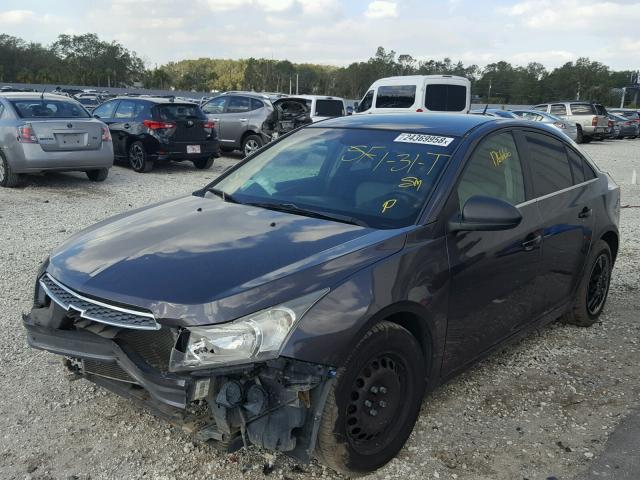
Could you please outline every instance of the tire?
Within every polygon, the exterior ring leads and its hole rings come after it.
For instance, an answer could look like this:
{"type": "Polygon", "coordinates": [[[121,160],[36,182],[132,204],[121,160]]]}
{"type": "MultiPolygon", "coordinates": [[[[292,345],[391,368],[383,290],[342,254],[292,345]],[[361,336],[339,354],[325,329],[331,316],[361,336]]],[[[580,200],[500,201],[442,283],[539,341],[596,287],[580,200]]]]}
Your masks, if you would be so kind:
{"type": "Polygon", "coordinates": [[[335,470],[348,476],[360,476],[378,469],[394,458],[404,445],[414,427],[420,410],[425,388],[425,365],[423,353],[415,337],[407,330],[396,324],[385,321],[377,324],[363,336],[343,366],[338,370],[336,380],[329,393],[321,419],[315,454],[320,461],[335,470]]]}
{"type": "Polygon", "coordinates": [[[565,323],[585,327],[590,326],[597,322],[604,308],[609,290],[613,259],[609,245],[603,240],[598,240],[590,252],[583,277],[580,282],[570,310],[560,319],[565,323]]]}
{"type": "Polygon", "coordinates": [[[146,173],[150,172],[153,168],[153,162],[149,159],[146,151],[143,144],[139,141],[134,141],[129,147],[128,152],[128,156],[129,164],[134,171],[141,173],[146,173]]]}
{"type": "Polygon", "coordinates": [[[11,188],[15,187],[20,183],[21,175],[13,171],[6,158],[4,154],[0,153],[0,186],[2,187],[11,188]]]}
{"type": "Polygon", "coordinates": [[[213,157],[210,157],[206,158],[202,158],[197,160],[193,160],[193,165],[194,163],[195,168],[203,170],[211,168],[214,162],[214,158],[213,157]]]}
{"type": "Polygon", "coordinates": [[[242,148],[243,156],[247,156],[262,147],[264,143],[261,137],[254,134],[250,134],[245,137],[242,143],[242,148]]]}
{"type": "Polygon", "coordinates": [[[90,181],[95,182],[103,182],[107,178],[109,173],[109,169],[105,168],[100,169],[87,171],[86,170],[86,174],[90,181]]]}
{"type": "Polygon", "coordinates": [[[584,137],[581,126],[577,125],[577,136],[576,143],[580,144],[584,142],[584,137]]]}

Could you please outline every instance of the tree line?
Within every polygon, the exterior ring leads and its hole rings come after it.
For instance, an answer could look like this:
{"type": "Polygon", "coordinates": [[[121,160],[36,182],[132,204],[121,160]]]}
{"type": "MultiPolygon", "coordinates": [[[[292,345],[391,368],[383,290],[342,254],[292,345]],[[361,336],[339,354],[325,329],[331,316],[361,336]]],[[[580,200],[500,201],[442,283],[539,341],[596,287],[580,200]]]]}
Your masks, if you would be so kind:
{"type": "Polygon", "coordinates": [[[123,87],[141,84],[146,88],[183,90],[202,92],[233,90],[249,90],[290,93],[298,89],[299,93],[333,95],[353,99],[360,99],[374,80],[387,76],[421,74],[449,74],[467,77],[472,83],[472,93],[478,101],[490,103],[532,104],[553,99],[576,99],[593,100],[609,105],[619,104],[620,88],[628,84],[632,71],[614,71],[602,63],[584,57],[551,70],[534,61],[525,66],[516,66],[504,61],[495,62],[482,67],[474,64],[468,65],[445,58],[441,60],[417,60],[409,54],[397,55],[395,51],[379,47],[374,55],[366,61],[357,62],[341,67],[258,58],[233,60],[229,59],[204,58],[172,62],[153,68],[146,68],[144,62],[136,53],[117,42],[102,41],[96,34],[87,33],[82,35],[61,35],[50,45],[30,42],[5,34],[0,34],[0,82],[6,82],[90,85],[100,87],[123,87]]]}

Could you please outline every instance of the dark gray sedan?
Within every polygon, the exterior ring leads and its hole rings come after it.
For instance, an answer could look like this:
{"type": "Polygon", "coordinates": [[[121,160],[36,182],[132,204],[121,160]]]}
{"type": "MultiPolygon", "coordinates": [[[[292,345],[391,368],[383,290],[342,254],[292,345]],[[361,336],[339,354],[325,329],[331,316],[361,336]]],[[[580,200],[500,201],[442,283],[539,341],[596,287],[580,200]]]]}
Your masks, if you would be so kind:
{"type": "Polygon", "coordinates": [[[472,115],[383,114],[346,117],[319,122],[280,138],[193,194],[117,216],[77,234],[50,255],[37,276],[33,310],[23,318],[30,346],[63,355],[68,370],[145,406],[175,422],[198,428],[197,439],[218,441],[228,451],[249,444],[285,452],[305,462],[313,456],[338,471],[357,476],[382,467],[400,451],[414,427],[425,393],[500,347],[557,318],[583,327],[595,323],[604,309],[619,242],[620,189],[565,136],[550,127],[533,122],[472,115]]]}

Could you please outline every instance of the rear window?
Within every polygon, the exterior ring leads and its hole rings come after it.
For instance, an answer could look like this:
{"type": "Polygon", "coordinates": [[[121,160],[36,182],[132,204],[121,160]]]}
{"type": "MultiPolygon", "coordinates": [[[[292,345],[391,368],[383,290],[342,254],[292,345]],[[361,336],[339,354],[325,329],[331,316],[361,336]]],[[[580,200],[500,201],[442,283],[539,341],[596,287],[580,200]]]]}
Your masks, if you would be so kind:
{"type": "Polygon", "coordinates": [[[596,112],[594,112],[594,107],[590,104],[582,103],[580,104],[571,104],[571,110],[573,115],[592,115],[596,112]]]}
{"type": "Polygon", "coordinates": [[[344,115],[344,105],[342,101],[338,100],[322,100],[318,99],[316,102],[316,110],[315,115],[329,117],[335,117],[344,115]]]}
{"type": "Polygon", "coordinates": [[[550,109],[550,113],[556,115],[567,115],[567,110],[565,105],[563,104],[553,104],[550,109]]]}
{"type": "Polygon", "coordinates": [[[156,107],[161,120],[165,121],[178,120],[192,118],[204,119],[205,117],[199,106],[192,104],[163,104],[156,107]]]}
{"type": "Polygon", "coordinates": [[[628,119],[637,120],[640,116],[638,113],[634,112],[620,112],[617,114],[625,117],[628,119]]]}
{"type": "Polygon", "coordinates": [[[383,86],[379,87],[376,99],[375,106],[378,108],[407,108],[412,107],[415,101],[416,85],[396,85],[394,86],[383,86]]]}
{"type": "Polygon", "coordinates": [[[427,85],[425,99],[425,106],[428,110],[435,111],[461,111],[466,108],[467,88],[461,85],[439,84],[432,84],[427,85]]]}
{"type": "Polygon", "coordinates": [[[598,115],[607,115],[607,112],[604,106],[600,105],[594,105],[595,109],[598,115]]]}
{"type": "Polygon", "coordinates": [[[55,100],[48,100],[15,100],[10,102],[19,116],[26,119],[35,118],[89,118],[90,116],[81,106],[74,102],[55,100]]]}

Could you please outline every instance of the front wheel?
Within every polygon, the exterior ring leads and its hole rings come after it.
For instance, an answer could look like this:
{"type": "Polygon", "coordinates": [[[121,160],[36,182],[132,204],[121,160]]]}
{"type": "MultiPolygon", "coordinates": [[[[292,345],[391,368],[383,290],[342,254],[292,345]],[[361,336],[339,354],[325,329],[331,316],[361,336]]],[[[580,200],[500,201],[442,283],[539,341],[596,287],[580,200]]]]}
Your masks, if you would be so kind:
{"type": "Polygon", "coordinates": [[[585,143],[590,143],[594,137],[588,136],[583,135],[582,143],[587,144],[585,143]]]}
{"type": "Polygon", "coordinates": [[[580,144],[584,142],[584,137],[581,126],[578,125],[577,128],[577,132],[576,143],[580,144]]]}
{"type": "Polygon", "coordinates": [[[337,471],[350,476],[364,475],[381,467],[394,458],[406,442],[417,420],[425,388],[425,365],[423,353],[415,337],[400,325],[385,321],[377,324],[365,334],[353,351],[343,367],[339,369],[335,383],[329,393],[322,416],[315,453],[320,461],[337,471]]]}
{"type": "Polygon", "coordinates": [[[130,145],[128,155],[129,163],[133,170],[140,173],[147,173],[153,169],[153,162],[149,159],[146,151],[143,144],[139,141],[135,141],[130,145]]]}
{"type": "Polygon", "coordinates": [[[613,264],[611,249],[604,240],[599,240],[594,246],[589,256],[584,273],[577,290],[571,309],[561,319],[566,323],[586,327],[593,325],[598,319],[604,308],[608,294],[613,264]]]}
{"type": "Polygon", "coordinates": [[[245,157],[251,154],[256,151],[263,146],[263,141],[261,137],[257,135],[251,134],[244,139],[242,143],[242,151],[245,157]]]}

